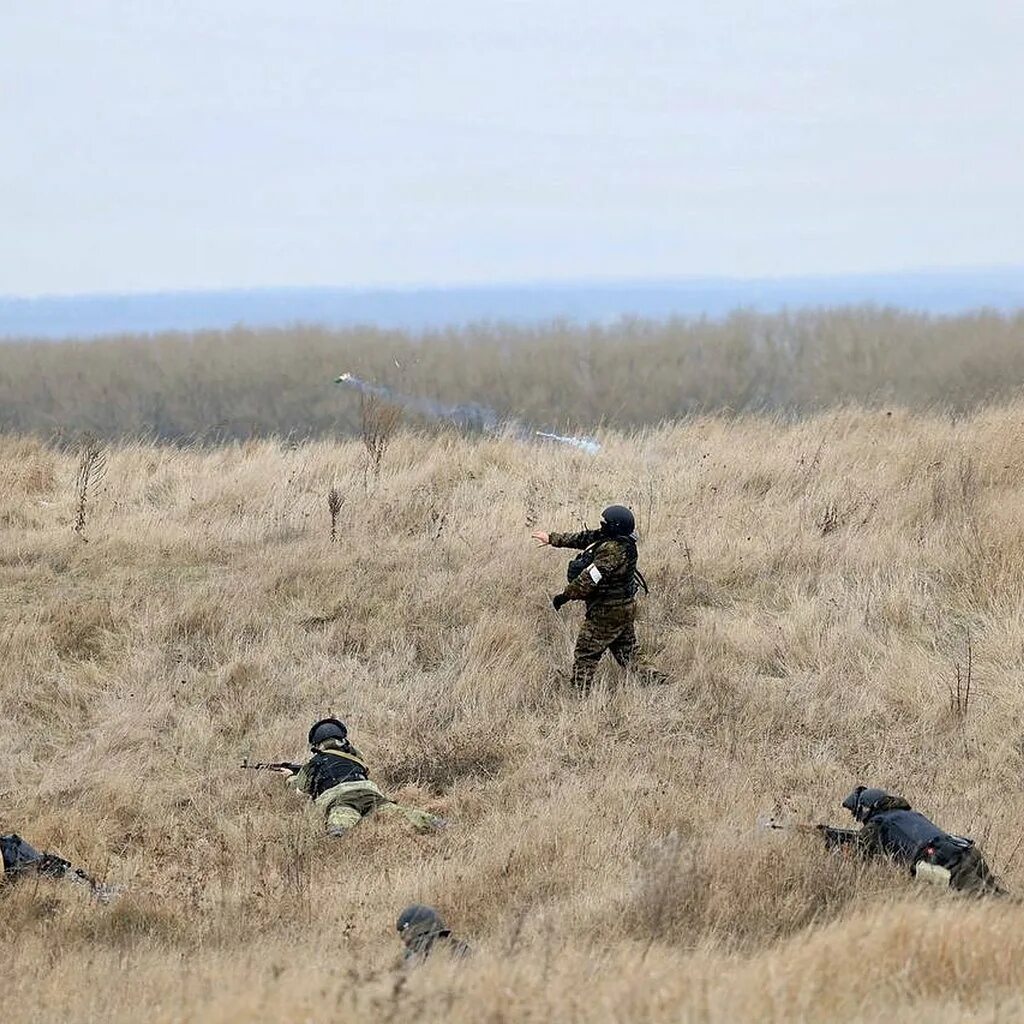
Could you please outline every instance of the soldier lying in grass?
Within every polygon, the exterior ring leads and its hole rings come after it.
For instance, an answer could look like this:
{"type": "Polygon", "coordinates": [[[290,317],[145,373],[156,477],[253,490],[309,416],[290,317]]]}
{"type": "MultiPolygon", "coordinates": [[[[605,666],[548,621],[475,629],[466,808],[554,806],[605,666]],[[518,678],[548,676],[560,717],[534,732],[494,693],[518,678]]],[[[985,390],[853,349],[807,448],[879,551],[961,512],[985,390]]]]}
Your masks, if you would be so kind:
{"type": "MultiPolygon", "coordinates": [[[[846,829],[823,825],[795,825],[796,830],[821,833],[828,849],[850,848],[867,857],[887,857],[899,865],[907,867],[914,878],[976,895],[1004,895],[1005,891],[992,873],[973,840],[946,832],[910,805],[903,797],[892,795],[883,789],[858,786],[843,800],[843,805],[861,825],[861,829],[846,829]]],[[[783,828],[787,826],[769,822],[770,827],[783,828]]]]}
{"type": "Polygon", "coordinates": [[[946,832],[916,810],[902,797],[889,794],[883,789],[858,786],[843,800],[843,805],[863,827],[855,835],[856,846],[866,854],[887,856],[908,867],[913,876],[921,880],[936,882],[954,889],[975,894],[1000,894],[1004,892],[972,840],[946,832]]]}
{"type": "Polygon", "coordinates": [[[0,834],[0,886],[31,875],[68,881],[88,887],[93,895],[101,902],[109,902],[116,894],[116,889],[98,882],[81,869],[74,868],[70,862],[55,854],[41,853],[16,833],[0,834]]]}
{"type": "Polygon", "coordinates": [[[339,719],[327,718],[314,723],[307,735],[312,754],[303,765],[282,762],[273,764],[251,765],[245,762],[244,767],[274,770],[289,775],[289,782],[300,792],[308,795],[324,814],[327,835],[337,838],[343,837],[365,817],[373,813],[402,816],[419,832],[433,831],[443,826],[443,819],[422,810],[401,804],[385,796],[376,784],[369,780],[369,768],[359,752],[349,741],[346,726],[339,719]]]}

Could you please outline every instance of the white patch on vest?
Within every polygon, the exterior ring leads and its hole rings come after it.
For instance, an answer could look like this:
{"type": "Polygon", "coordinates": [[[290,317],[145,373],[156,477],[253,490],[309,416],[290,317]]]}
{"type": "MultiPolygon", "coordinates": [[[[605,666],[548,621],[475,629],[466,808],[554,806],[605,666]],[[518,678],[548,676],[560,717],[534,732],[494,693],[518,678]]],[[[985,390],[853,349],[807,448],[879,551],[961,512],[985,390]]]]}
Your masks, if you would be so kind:
{"type": "Polygon", "coordinates": [[[599,584],[603,577],[599,569],[595,565],[591,565],[589,569],[589,574],[594,584],[599,584]]]}
{"type": "Polygon", "coordinates": [[[951,879],[951,874],[950,870],[941,866],[923,861],[919,861],[914,867],[914,875],[916,880],[949,887],[951,879]]]}

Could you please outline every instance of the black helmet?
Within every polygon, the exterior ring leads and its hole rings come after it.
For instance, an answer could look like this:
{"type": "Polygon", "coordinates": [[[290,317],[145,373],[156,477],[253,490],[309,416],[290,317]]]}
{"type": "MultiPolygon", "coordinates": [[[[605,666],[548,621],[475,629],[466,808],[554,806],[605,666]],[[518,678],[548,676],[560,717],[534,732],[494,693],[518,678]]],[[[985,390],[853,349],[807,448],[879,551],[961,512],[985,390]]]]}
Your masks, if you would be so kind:
{"type": "Polygon", "coordinates": [[[396,928],[404,943],[409,944],[424,937],[441,935],[446,929],[445,922],[439,913],[431,907],[419,904],[414,904],[405,908],[399,916],[396,924],[396,928]]]}
{"type": "Polygon", "coordinates": [[[347,737],[347,729],[343,722],[335,718],[327,718],[318,721],[309,729],[308,740],[310,746],[316,746],[329,739],[345,741],[347,737]]]}
{"type": "Polygon", "coordinates": [[[613,505],[604,509],[601,518],[602,530],[612,536],[627,536],[633,533],[635,529],[635,519],[633,513],[625,506],[613,505]]]}
{"type": "Polygon", "coordinates": [[[844,800],[842,805],[859,821],[864,822],[882,802],[889,798],[888,792],[880,788],[866,788],[858,785],[844,800]]]}

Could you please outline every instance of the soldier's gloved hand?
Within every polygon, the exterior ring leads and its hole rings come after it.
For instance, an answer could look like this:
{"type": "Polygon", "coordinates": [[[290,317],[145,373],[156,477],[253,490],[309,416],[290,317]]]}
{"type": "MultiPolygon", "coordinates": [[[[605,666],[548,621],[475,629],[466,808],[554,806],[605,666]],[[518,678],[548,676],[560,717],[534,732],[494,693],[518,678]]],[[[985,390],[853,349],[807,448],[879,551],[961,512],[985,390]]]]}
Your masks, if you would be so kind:
{"type": "Polygon", "coordinates": [[[565,594],[557,594],[552,599],[552,604],[555,610],[558,611],[570,600],[565,594]]]}

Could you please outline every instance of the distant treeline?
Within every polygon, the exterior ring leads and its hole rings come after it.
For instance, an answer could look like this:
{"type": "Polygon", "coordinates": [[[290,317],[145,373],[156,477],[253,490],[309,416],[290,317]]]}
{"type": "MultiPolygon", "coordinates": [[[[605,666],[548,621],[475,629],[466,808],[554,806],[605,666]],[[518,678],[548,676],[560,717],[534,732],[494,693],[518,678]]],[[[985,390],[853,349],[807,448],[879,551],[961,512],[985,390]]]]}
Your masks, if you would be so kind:
{"type": "Polygon", "coordinates": [[[21,342],[0,344],[0,431],[49,435],[148,436],[171,441],[237,439],[266,434],[301,436],[358,433],[360,425],[360,397],[331,383],[343,371],[402,392],[453,404],[473,402],[494,408],[499,415],[550,428],[635,427],[713,410],[807,412],[844,402],[885,403],[960,410],[1017,393],[1024,380],[1024,313],[1005,315],[987,312],[945,318],[872,308],[855,308],[765,315],[737,313],[723,320],[625,321],[612,326],[586,327],[557,323],[527,328],[487,325],[421,335],[370,329],[326,330],[310,327],[115,338],[78,342],[21,342]]]}

